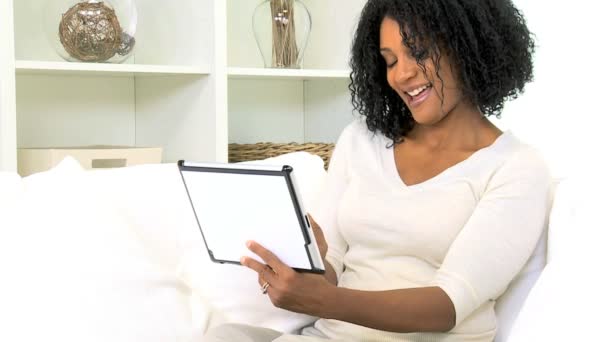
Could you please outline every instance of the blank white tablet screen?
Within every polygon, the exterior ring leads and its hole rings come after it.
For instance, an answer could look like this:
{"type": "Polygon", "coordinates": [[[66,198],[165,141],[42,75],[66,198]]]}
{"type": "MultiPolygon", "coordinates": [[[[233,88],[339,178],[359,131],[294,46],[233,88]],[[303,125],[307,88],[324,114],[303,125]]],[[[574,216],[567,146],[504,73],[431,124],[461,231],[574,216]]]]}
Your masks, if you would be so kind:
{"type": "Polygon", "coordinates": [[[204,235],[207,246],[213,253],[214,259],[239,262],[241,256],[250,256],[263,261],[245,247],[246,240],[253,240],[270,250],[290,267],[307,269],[311,267],[306,251],[304,237],[294,208],[285,177],[281,175],[274,176],[251,174],[183,171],[183,176],[186,183],[193,207],[204,235]]]}

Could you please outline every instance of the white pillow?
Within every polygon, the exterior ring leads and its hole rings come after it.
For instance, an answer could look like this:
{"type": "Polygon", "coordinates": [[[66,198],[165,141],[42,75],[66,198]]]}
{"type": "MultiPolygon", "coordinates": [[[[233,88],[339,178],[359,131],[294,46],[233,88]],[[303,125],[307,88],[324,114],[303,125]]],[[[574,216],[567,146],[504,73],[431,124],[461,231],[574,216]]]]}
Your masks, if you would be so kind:
{"type": "Polygon", "coordinates": [[[545,230],[542,234],[532,255],[522,270],[511,283],[505,292],[499,298],[496,302],[495,309],[497,320],[497,330],[494,342],[507,342],[513,325],[516,320],[527,297],[540,276],[546,264],[547,238],[547,231],[545,230]]]}
{"type": "MultiPolygon", "coordinates": [[[[507,340],[513,325],[522,308],[529,293],[542,273],[547,261],[548,237],[547,229],[545,229],[541,235],[532,255],[518,275],[512,281],[507,289],[496,302],[495,309],[497,320],[497,332],[495,338],[495,342],[503,342],[507,340]]],[[[554,182],[551,188],[550,199],[550,203],[552,203],[554,194],[554,190],[558,182],[554,182]]],[[[547,223],[550,212],[547,212],[547,223]]]]}
{"type": "Polygon", "coordinates": [[[563,263],[552,263],[548,264],[529,296],[511,332],[508,342],[549,341],[594,341],[601,340],[605,333],[604,329],[606,313],[605,308],[608,304],[608,297],[605,292],[608,287],[607,275],[603,268],[597,268],[597,263],[593,266],[584,263],[567,261],[563,263]]]}
{"type": "MultiPolygon", "coordinates": [[[[173,274],[182,279],[187,280],[181,272],[183,261],[189,250],[194,244],[198,256],[205,250],[197,223],[184,186],[176,164],[168,163],[166,164],[153,164],[111,169],[99,169],[86,171],[86,176],[91,184],[95,184],[97,191],[113,199],[113,206],[127,221],[131,229],[144,246],[151,260],[168,273],[173,274]]],[[[194,289],[187,283],[192,293],[190,306],[192,316],[193,330],[204,331],[212,324],[218,315],[213,315],[211,308],[201,296],[200,289],[194,289]]]]}
{"type": "MultiPolygon", "coordinates": [[[[597,184],[586,183],[580,178],[575,181],[572,179],[568,179],[562,182],[558,187],[550,218],[550,228],[548,236],[548,250],[547,261],[548,263],[564,258],[568,259],[572,252],[572,243],[577,240],[579,244],[582,238],[584,240],[590,234],[589,230],[594,228],[592,223],[590,227],[586,226],[591,222],[582,225],[580,221],[587,218],[592,219],[596,219],[599,214],[605,211],[603,207],[605,202],[604,198],[608,189],[608,184],[602,186],[601,182],[597,184]]],[[[605,174],[600,176],[595,177],[588,175],[592,180],[598,181],[605,178],[605,174]]]]}
{"type": "Polygon", "coordinates": [[[602,181],[605,177],[599,173],[594,176],[586,172],[584,177],[573,177],[561,183],[558,187],[551,216],[549,232],[549,248],[551,257],[548,264],[527,299],[510,335],[509,342],[530,341],[583,341],[598,340],[604,335],[605,315],[604,308],[608,306],[608,280],[605,262],[608,258],[606,247],[608,243],[608,218],[605,214],[605,196],[608,191],[608,183],[602,181]]]}
{"type": "Polygon", "coordinates": [[[149,260],[147,251],[123,220],[91,185],[76,161],[69,158],[50,171],[24,178],[22,195],[18,200],[15,219],[1,228],[0,249],[3,274],[1,297],[2,327],[0,331],[0,341],[122,341],[127,342],[148,341],[189,341],[202,338],[202,331],[193,331],[190,313],[188,288],[173,274],[165,272],[149,260]]]}
{"type": "Polygon", "coordinates": [[[111,169],[99,169],[86,171],[86,176],[91,184],[95,184],[97,191],[112,199],[113,206],[126,220],[134,232],[150,252],[150,257],[166,271],[175,273],[178,268],[183,252],[182,241],[199,240],[198,227],[189,200],[176,164],[170,164],[153,164],[111,169]]]}
{"type": "Polygon", "coordinates": [[[21,177],[17,173],[5,172],[0,172],[0,217],[2,217],[5,213],[9,211],[9,207],[15,202],[17,196],[19,196],[21,192],[21,177]]]}

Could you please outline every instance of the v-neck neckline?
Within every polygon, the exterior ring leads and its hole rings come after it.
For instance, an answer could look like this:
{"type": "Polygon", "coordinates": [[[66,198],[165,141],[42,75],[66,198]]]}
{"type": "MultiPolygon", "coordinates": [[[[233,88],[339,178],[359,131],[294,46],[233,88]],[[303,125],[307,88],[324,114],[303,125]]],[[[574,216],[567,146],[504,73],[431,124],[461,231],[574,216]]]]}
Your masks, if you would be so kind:
{"type": "Polygon", "coordinates": [[[445,169],[436,175],[425,180],[414,184],[408,185],[401,177],[398,170],[394,152],[394,144],[392,147],[384,149],[385,150],[388,167],[392,179],[399,184],[401,188],[408,189],[418,188],[435,183],[448,174],[453,172],[456,170],[461,168],[475,160],[480,155],[496,148],[506,137],[511,135],[511,131],[505,131],[496,138],[493,143],[474,152],[465,159],[445,169]]]}

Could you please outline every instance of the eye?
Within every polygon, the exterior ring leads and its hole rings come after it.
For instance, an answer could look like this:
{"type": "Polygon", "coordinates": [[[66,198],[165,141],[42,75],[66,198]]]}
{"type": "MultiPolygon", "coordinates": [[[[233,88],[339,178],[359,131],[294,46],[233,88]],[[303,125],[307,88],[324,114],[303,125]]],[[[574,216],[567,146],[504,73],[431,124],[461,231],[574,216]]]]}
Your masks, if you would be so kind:
{"type": "Polygon", "coordinates": [[[391,68],[396,65],[397,61],[396,60],[394,61],[389,63],[387,60],[386,64],[387,68],[391,68]]]}

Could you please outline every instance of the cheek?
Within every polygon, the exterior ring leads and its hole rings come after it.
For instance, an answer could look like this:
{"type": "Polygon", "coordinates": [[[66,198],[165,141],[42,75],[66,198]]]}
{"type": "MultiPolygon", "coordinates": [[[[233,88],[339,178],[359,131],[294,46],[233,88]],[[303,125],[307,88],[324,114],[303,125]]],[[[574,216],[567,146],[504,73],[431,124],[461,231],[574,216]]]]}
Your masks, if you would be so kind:
{"type": "Polygon", "coordinates": [[[453,82],[446,82],[444,86],[444,93],[445,101],[450,103],[450,104],[454,105],[458,103],[462,100],[462,92],[460,88],[453,82]]]}
{"type": "Polygon", "coordinates": [[[386,74],[386,78],[389,85],[392,89],[395,89],[395,84],[394,79],[390,70],[387,70],[386,74]]]}
{"type": "Polygon", "coordinates": [[[440,79],[436,77],[434,83],[434,87],[436,91],[437,95],[441,100],[442,97],[444,102],[452,102],[457,101],[460,97],[460,89],[456,85],[454,79],[449,75],[445,75],[443,72],[440,79]]]}
{"type": "Polygon", "coordinates": [[[386,75],[387,81],[388,83],[391,88],[398,93],[399,93],[397,89],[398,89],[393,72],[389,70],[388,69],[386,75]]]}

